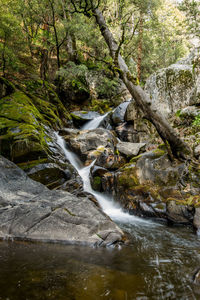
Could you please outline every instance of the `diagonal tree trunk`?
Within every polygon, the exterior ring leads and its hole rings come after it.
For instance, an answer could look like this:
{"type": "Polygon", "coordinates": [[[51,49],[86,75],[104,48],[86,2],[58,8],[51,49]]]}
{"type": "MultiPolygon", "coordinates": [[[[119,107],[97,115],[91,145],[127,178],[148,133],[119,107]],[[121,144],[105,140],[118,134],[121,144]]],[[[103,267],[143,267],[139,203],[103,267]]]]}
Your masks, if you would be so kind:
{"type": "Polygon", "coordinates": [[[101,11],[97,8],[93,8],[92,11],[97,23],[110,51],[111,56],[116,63],[117,59],[119,72],[122,79],[130,93],[134,98],[137,105],[142,111],[144,114],[145,118],[149,120],[155,127],[158,133],[166,145],[169,146],[172,153],[176,158],[182,159],[186,159],[187,155],[191,154],[191,151],[189,147],[178,135],[172,127],[168,122],[155,107],[154,108],[149,97],[140,86],[135,84],[134,79],[131,74],[124,60],[119,53],[118,45],[108,27],[103,16],[101,11]],[[116,55],[118,56],[116,60],[116,55]]]}

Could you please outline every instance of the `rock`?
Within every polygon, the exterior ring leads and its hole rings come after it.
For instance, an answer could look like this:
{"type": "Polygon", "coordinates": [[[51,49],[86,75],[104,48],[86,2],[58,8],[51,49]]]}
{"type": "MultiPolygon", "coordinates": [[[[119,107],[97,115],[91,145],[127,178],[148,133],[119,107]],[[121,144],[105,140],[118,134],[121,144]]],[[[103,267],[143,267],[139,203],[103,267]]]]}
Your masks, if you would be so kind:
{"type": "Polygon", "coordinates": [[[200,207],[196,207],[195,210],[195,212],[193,221],[193,225],[196,230],[197,234],[200,235],[200,207]]]}
{"type": "Polygon", "coordinates": [[[118,123],[123,123],[124,121],[124,117],[126,112],[127,106],[128,106],[130,102],[124,102],[122,103],[113,111],[112,116],[112,120],[115,125],[120,124],[118,123]]]}
{"type": "Polygon", "coordinates": [[[172,223],[181,224],[189,224],[192,222],[189,222],[193,219],[193,215],[187,208],[187,206],[178,204],[177,205],[175,201],[169,201],[167,204],[167,212],[168,220],[172,222],[172,223]]]}
{"type": "Polygon", "coordinates": [[[105,150],[101,152],[98,156],[96,160],[95,165],[106,168],[106,169],[111,170],[115,170],[123,166],[126,162],[126,160],[121,155],[115,154],[115,152],[110,148],[105,148],[105,150]]]}
{"type": "Polygon", "coordinates": [[[27,175],[34,180],[39,182],[47,186],[51,189],[57,188],[57,187],[61,186],[64,182],[70,180],[73,175],[75,171],[72,166],[68,165],[66,165],[65,169],[63,169],[56,164],[54,163],[45,163],[43,164],[39,164],[33,167],[26,170],[27,175]]]}
{"type": "Polygon", "coordinates": [[[0,155],[0,239],[13,239],[34,241],[49,242],[76,243],[104,246],[120,242],[122,242],[124,234],[119,227],[115,224],[90,201],[86,198],[79,198],[74,196],[69,193],[62,191],[51,191],[41,184],[32,180],[18,167],[0,155]]]}
{"type": "Polygon", "coordinates": [[[194,58],[195,54],[193,52],[193,59],[190,59],[176,63],[166,68],[159,70],[148,78],[146,82],[145,88],[146,92],[150,95],[151,101],[154,106],[161,113],[166,117],[170,117],[178,110],[190,105],[199,104],[200,100],[199,84],[200,78],[197,65],[194,69],[194,58]]]}
{"type": "MultiPolygon", "coordinates": [[[[158,149],[144,153],[131,159],[130,164],[126,164],[115,173],[113,184],[114,187],[113,192],[115,199],[119,201],[124,209],[126,209],[131,213],[138,215],[164,219],[174,223],[185,224],[192,224],[194,213],[194,207],[199,206],[200,199],[198,195],[199,191],[195,191],[195,193],[189,189],[187,183],[184,181],[188,180],[187,171],[187,164],[177,162],[172,163],[164,151],[165,150],[158,149]],[[184,186],[186,187],[186,191],[184,191],[184,186]]],[[[109,181],[109,177],[107,178],[104,174],[103,178],[109,181]]]]}
{"type": "Polygon", "coordinates": [[[117,149],[119,152],[119,153],[123,154],[127,157],[130,157],[137,156],[142,149],[144,150],[144,148],[146,144],[144,143],[133,143],[125,142],[121,142],[116,145],[117,149]]]}
{"type": "MultiPolygon", "coordinates": [[[[0,133],[0,153],[16,163],[20,163],[35,160],[51,157],[53,140],[52,137],[52,131],[56,129],[63,124],[59,115],[58,109],[62,111],[62,116],[67,119],[68,114],[66,110],[59,100],[54,98],[55,105],[51,103],[47,100],[43,100],[43,98],[39,98],[34,95],[29,96],[23,92],[16,89],[12,88],[10,94],[2,98],[1,99],[0,133]]],[[[42,90],[45,90],[44,86],[42,90]]]]}
{"type": "Polygon", "coordinates": [[[114,135],[109,131],[102,128],[99,128],[88,131],[81,131],[78,135],[65,137],[65,138],[69,145],[70,149],[79,155],[83,161],[90,160],[90,161],[94,159],[99,156],[102,152],[104,152],[106,148],[110,148],[114,150],[114,146],[116,143],[116,139],[114,135]]]}
{"type": "Polygon", "coordinates": [[[178,115],[182,118],[187,118],[189,119],[190,117],[191,121],[193,119],[200,114],[200,109],[197,107],[193,105],[194,106],[189,106],[185,107],[178,112],[178,115]]]}
{"type": "Polygon", "coordinates": [[[94,165],[91,169],[90,174],[90,179],[92,188],[96,191],[97,191],[101,192],[102,190],[102,178],[104,174],[108,172],[107,169],[97,166],[94,165]]]}
{"type": "Polygon", "coordinates": [[[105,117],[100,123],[98,127],[100,128],[104,128],[108,130],[112,130],[113,128],[111,124],[112,122],[111,118],[112,114],[112,112],[108,112],[110,113],[107,113],[105,117]]]}
{"type": "Polygon", "coordinates": [[[133,138],[137,139],[132,141],[134,142],[147,143],[152,144],[156,143],[158,144],[160,142],[154,127],[147,119],[146,121],[142,112],[138,110],[138,106],[136,105],[134,100],[132,100],[127,107],[126,113],[125,116],[125,120],[128,124],[133,126],[133,138]]]}
{"type": "Polygon", "coordinates": [[[132,122],[133,124],[133,121],[138,119],[139,115],[139,111],[138,110],[134,99],[132,100],[128,103],[124,117],[124,120],[127,122],[132,122]]]}
{"type": "Polygon", "coordinates": [[[85,123],[94,119],[100,116],[101,115],[97,112],[93,111],[75,111],[71,113],[71,116],[75,125],[77,126],[81,126],[85,123]]]}
{"type": "Polygon", "coordinates": [[[119,139],[122,141],[126,142],[137,143],[139,142],[139,135],[138,131],[136,131],[133,124],[129,124],[126,122],[125,122],[116,127],[115,130],[119,139]]]}

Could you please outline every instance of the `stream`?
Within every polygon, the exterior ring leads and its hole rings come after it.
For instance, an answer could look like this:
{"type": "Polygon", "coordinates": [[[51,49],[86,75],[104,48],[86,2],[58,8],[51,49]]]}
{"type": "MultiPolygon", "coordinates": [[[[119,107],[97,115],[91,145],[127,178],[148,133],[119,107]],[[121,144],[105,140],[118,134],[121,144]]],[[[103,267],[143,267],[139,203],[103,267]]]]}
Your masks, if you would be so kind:
{"type": "MultiPolygon", "coordinates": [[[[104,195],[93,190],[90,183],[89,174],[94,161],[90,166],[84,167],[79,159],[75,154],[68,150],[62,137],[55,133],[58,144],[62,149],[66,157],[77,170],[84,183],[84,190],[94,195],[98,201],[103,211],[125,231],[130,233],[133,239],[133,244],[119,248],[94,248],[81,246],[16,242],[0,242],[0,300],[24,300],[39,299],[72,300],[108,299],[119,300],[135,299],[139,300],[156,299],[200,299],[200,287],[192,283],[192,276],[200,265],[200,241],[193,233],[191,228],[185,227],[168,227],[163,224],[156,223],[150,220],[138,218],[123,211],[119,205],[108,195],[104,195]]],[[[93,129],[100,120],[96,120],[92,125],[93,129]]]]}

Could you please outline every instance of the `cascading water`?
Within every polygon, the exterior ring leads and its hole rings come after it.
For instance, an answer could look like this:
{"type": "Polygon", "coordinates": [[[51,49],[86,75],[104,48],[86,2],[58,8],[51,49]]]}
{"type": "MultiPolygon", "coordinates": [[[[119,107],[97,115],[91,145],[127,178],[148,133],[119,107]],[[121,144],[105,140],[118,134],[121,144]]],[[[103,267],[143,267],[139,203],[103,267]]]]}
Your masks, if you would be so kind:
{"type": "Polygon", "coordinates": [[[92,120],[83,125],[81,129],[84,130],[90,130],[98,128],[100,124],[108,114],[109,112],[92,120]]]}
{"type": "Polygon", "coordinates": [[[68,150],[66,147],[64,139],[57,133],[55,131],[55,133],[57,140],[57,144],[60,146],[64,153],[66,157],[74,167],[82,178],[83,182],[84,191],[85,191],[92,194],[96,198],[102,209],[106,214],[110,216],[112,220],[117,221],[123,223],[133,223],[140,222],[144,223],[149,224],[150,221],[147,221],[124,212],[120,206],[114,200],[111,195],[107,196],[109,195],[102,194],[93,190],[91,186],[90,179],[90,170],[93,165],[94,165],[95,161],[94,161],[88,166],[84,167],[83,165],[77,156],[77,155],[68,150]]]}

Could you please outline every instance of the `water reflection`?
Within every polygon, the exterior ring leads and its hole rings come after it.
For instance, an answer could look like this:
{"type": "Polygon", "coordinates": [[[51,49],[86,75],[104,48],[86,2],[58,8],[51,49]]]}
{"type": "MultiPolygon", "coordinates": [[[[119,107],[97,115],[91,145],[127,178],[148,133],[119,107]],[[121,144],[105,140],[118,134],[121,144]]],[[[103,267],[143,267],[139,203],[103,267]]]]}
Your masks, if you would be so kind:
{"type": "Polygon", "coordinates": [[[27,299],[64,299],[78,299],[111,299],[115,300],[128,299],[199,299],[199,288],[192,285],[192,275],[197,266],[200,266],[200,259],[199,242],[189,229],[171,228],[160,226],[151,228],[134,226],[128,229],[134,237],[134,245],[120,249],[95,249],[87,247],[69,246],[64,245],[34,244],[15,242],[11,243],[3,242],[0,243],[0,299],[20,300],[27,299]]]}

